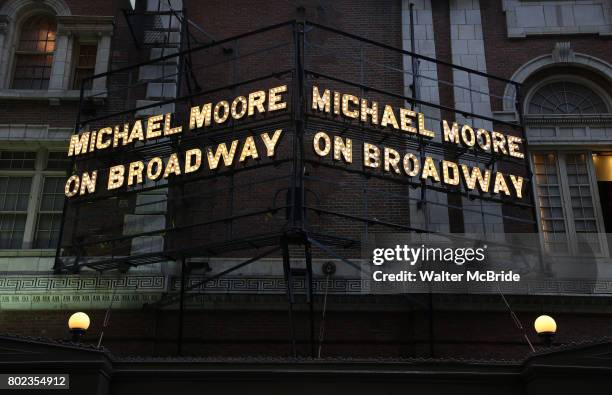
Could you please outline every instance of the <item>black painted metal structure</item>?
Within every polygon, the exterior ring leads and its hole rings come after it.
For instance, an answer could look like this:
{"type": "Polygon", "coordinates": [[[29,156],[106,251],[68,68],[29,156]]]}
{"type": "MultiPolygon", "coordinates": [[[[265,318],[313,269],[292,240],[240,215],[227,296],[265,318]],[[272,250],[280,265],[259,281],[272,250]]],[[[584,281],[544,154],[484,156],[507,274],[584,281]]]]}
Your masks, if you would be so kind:
{"type": "MultiPolygon", "coordinates": [[[[412,136],[386,133],[357,121],[352,123],[310,110],[309,96],[313,84],[391,103],[436,111],[444,116],[458,114],[469,119],[486,121],[525,136],[522,123],[506,122],[484,115],[423,100],[418,94],[406,95],[403,81],[431,65],[476,76],[500,84],[512,84],[516,90],[516,109],[521,114],[520,85],[511,81],[421,55],[326,26],[302,20],[293,20],[206,44],[191,45],[187,26],[183,30],[183,47],[177,52],[92,77],[106,79],[107,90],[102,92],[81,91],[78,116],[75,125],[76,132],[127,122],[164,106],[173,106],[178,119],[188,120],[189,107],[220,98],[229,98],[260,88],[288,84],[288,111],[210,128],[201,133],[185,132],[171,138],[162,138],[139,145],[77,157],[71,167],[71,174],[85,170],[98,169],[100,174],[110,166],[184,151],[194,146],[210,145],[277,128],[283,128],[283,145],[274,159],[250,165],[170,179],[167,183],[154,183],[112,192],[100,191],[93,195],[73,198],[66,203],[55,267],[56,273],[76,273],[85,267],[101,272],[169,261],[180,262],[183,270],[180,292],[169,295],[155,306],[162,307],[179,302],[182,310],[190,290],[266,257],[282,257],[290,316],[294,356],[296,352],[292,307],[296,302],[293,276],[304,275],[307,283],[306,298],[310,319],[311,355],[315,355],[312,256],[332,258],[358,268],[353,259],[359,256],[360,237],[377,231],[433,232],[429,229],[411,225],[410,219],[396,213],[381,216],[387,201],[417,206],[422,210],[438,209],[459,212],[475,209],[430,199],[432,192],[458,196],[471,201],[488,202],[502,206],[501,215],[477,210],[485,224],[487,216],[502,217],[504,223],[521,224],[536,232],[533,196],[528,196],[524,203],[483,194],[433,185],[327,162],[307,150],[309,140],[317,129],[361,141],[385,144],[430,154],[486,164],[490,168],[509,166],[522,169],[527,185],[530,178],[528,159],[521,160],[454,147],[412,136]],[[176,94],[148,103],[139,102],[151,81],[139,81],[137,75],[143,67],[163,64],[178,57],[178,71],[159,77],[160,84],[175,81],[176,94]],[[167,205],[165,227],[151,231],[124,234],[121,213],[130,213],[139,207],[160,203],[167,205]],[[217,256],[251,257],[199,283],[189,284],[185,272],[190,258],[217,256]],[[134,240],[161,236],[164,241],[162,249],[146,252],[131,251],[134,240]],[[167,191],[161,200],[137,204],[136,194],[156,190],[167,191]],[[292,249],[303,251],[306,271],[301,273],[292,266],[292,249]],[[199,210],[220,200],[226,203],[223,207],[200,215],[199,210]],[[413,65],[414,74],[400,66],[406,60],[413,65]],[[411,196],[409,191],[420,188],[420,197],[411,196]],[[347,205],[334,205],[339,195],[347,205]],[[239,197],[254,196],[251,200],[239,197]]],[[[417,78],[433,80],[437,86],[464,90],[471,95],[487,95],[495,100],[506,100],[472,86],[460,87],[424,73],[417,78]]]]}

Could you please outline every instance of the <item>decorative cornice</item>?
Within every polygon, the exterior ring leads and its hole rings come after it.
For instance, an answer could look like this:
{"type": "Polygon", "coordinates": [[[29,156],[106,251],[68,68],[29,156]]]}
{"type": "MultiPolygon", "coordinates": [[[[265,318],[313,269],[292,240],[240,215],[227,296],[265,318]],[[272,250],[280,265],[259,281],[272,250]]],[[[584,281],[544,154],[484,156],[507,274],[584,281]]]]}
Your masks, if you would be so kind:
{"type": "Polygon", "coordinates": [[[62,16],[57,18],[58,24],[58,34],[73,35],[112,35],[114,28],[114,17],[110,16],[62,16]]]}
{"type": "Polygon", "coordinates": [[[563,126],[574,125],[589,126],[593,125],[600,126],[612,126],[612,114],[590,114],[588,115],[545,115],[541,116],[535,115],[529,115],[524,117],[524,123],[529,126],[536,125],[550,125],[563,126]]]}

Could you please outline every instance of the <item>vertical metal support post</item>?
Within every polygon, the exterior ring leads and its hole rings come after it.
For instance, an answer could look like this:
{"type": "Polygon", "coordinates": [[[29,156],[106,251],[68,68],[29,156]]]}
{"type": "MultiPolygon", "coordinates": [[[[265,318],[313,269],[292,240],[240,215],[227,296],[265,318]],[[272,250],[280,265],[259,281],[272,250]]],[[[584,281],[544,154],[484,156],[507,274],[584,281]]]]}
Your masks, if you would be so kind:
{"type": "MultiPolygon", "coordinates": [[[[65,226],[67,207],[68,209],[68,198],[64,196],[64,201],[62,213],[62,218],[60,223],[60,227],[58,235],[58,243],[56,247],[56,251],[53,269],[56,274],[60,273],[63,265],[60,262],[61,249],[65,226]]],[[[84,93],[84,82],[88,79],[84,79],[81,83],[79,95],[79,101],[75,123],[74,133],[79,133],[81,121],[81,115],[84,93]]],[[[67,170],[67,176],[70,176],[75,165],[75,157],[73,156],[69,162],[67,170]]],[[[88,78],[92,80],[93,85],[93,77],[88,78]]],[[[76,260],[75,264],[79,262],[76,260]]]]}
{"type": "Polygon", "coordinates": [[[292,356],[297,357],[296,339],[295,332],[295,326],[293,314],[293,306],[294,300],[292,286],[292,279],[290,267],[290,258],[289,254],[288,241],[286,237],[281,238],[282,247],[283,261],[284,277],[289,305],[289,310],[290,330],[292,350],[292,356]]]}
{"type": "Polygon", "coordinates": [[[429,295],[428,308],[429,332],[429,357],[434,359],[435,355],[435,346],[434,348],[435,340],[435,336],[434,323],[435,325],[434,316],[433,299],[433,295],[430,290],[429,295]]]}
{"type": "Polygon", "coordinates": [[[181,272],[180,295],[179,320],[178,333],[178,341],[177,339],[178,347],[178,355],[181,356],[183,355],[184,318],[184,303],[186,276],[186,258],[182,256],[181,263],[181,272]]]}
{"type": "MultiPolygon", "coordinates": [[[[415,57],[411,55],[412,73],[412,97],[418,99],[417,74],[418,76],[418,61],[415,57]]],[[[415,42],[414,19],[414,3],[410,3],[410,9],[409,7],[410,15],[410,37],[411,51],[413,54],[416,53],[415,42]]],[[[411,109],[414,109],[414,101],[411,107],[411,109]]]]}
{"type": "Polygon", "coordinates": [[[305,96],[305,77],[303,61],[304,35],[305,23],[302,19],[294,23],[295,68],[295,74],[294,74],[296,90],[296,95],[293,103],[295,107],[293,111],[295,128],[295,138],[293,142],[293,178],[291,188],[291,227],[304,230],[305,215],[304,200],[305,195],[304,188],[304,181],[303,177],[305,169],[304,156],[304,128],[305,106],[306,101],[305,96]]]}
{"type": "Polygon", "coordinates": [[[307,274],[307,293],[309,308],[310,339],[310,350],[312,358],[316,358],[315,347],[315,338],[314,315],[314,292],[313,288],[314,284],[313,280],[312,259],[312,254],[310,241],[306,240],[305,243],[305,255],[307,274]]]}

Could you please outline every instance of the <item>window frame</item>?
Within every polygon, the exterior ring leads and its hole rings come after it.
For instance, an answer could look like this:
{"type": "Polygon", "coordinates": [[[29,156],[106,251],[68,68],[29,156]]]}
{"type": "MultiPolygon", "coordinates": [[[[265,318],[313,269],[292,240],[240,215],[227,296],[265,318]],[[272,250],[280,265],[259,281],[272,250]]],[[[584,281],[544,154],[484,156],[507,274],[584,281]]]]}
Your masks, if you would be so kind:
{"type": "MultiPolygon", "coordinates": [[[[81,46],[95,46],[96,50],[96,58],[94,62],[94,66],[92,68],[93,74],[95,74],[95,65],[98,60],[97,55],[99,44],[98,40],[88,39],[77,39],[75,38],[73,42],[71,66],[69,77],[70,78],[68,90],[80,91],[80,87],[75,87],[75,79],[77,76],[77,71],[79,68],[78,64],[81,46]]],[[[92,90],[92,87],[89,88],[85,90],[92,90]]]]}
{"type": "MultiPolygon", "coordinates": [[[[600,252],[594,255],[598,257],[609,257],[609,251],[603,223],[603,215],[601,209],[601,204],[599,198],[599,191],[596,178],[594,165],[592,159],[593,150],[589,149],[563,148],[550,146],[552,147],[540,147],[536,149],[532,148],[529,156],[531,171],[535,176],[535,155],[539,155],[554,154],[556,158],[555,164],[557,168],[559,178],[558,183],[560,190],[566,232],[565,232],[568,244],[568,253],[551,253],[556,256],[574,256],[579,254],[576,227],[571,198],[570,187],[567,176],[567,166],[566,155],[584,154],[586,157],[586,165],[588,181],[590,187],[597,232],[599,240],[600,252]]],[[[536,208],[536,217],[538,225],[540,241],[542,246],[545,247],[543,224],[543,219],[541,213],[540,196],[538,190],[537,180],[533,176],[532,187],[534,192],[536,208]]]]}
{"type": "Polygon", "coordinates": [[[565,117],[569,115],[572,116],[579,116],[583,118],[588,118],[594,114],[529,114],[529,106],[535,94],[544,86],[556,82],[562,81],[571,82],[582,85],[590,89],[601,98],[606,106],[608,114],[612,113],[612,100],[606,91],[596,84],[585,78],[580,76],[568,74],[557,74],[552,76],[542,79],[535,84],[530,88],[528,94],[524,97],[523,106],[524,115],[528,117],[547,118],[555,118],[561,116],[565,117]]]}
{"type": "Polygon", "coordinates": [[[26,212],[26,221],[22,243],[20,248],[8,248],[0,249],[0,251],[18,251],[22,250],[53,251],[56,249],[48,248],[34,248],[36,239],[38,219],[42,200],[44,181],[45,177],[66,177],[66,170],[45,170],[49,152],[65,152],[54,147],[40,146],[34,150],[30,147],[26,146],[9,146],[7,147],[0,147],[4,151],[23,151],[36,152],[35,166],[33,170],[15,169],[17,170],[5,169],[0,170],[0,176],[19,177],[21,176],[32,177],[29,197],[26,212]]]}
{"type": "MultiPolygon", "coordinates": [[[[9,55],[10,56],[9,69],[7,73],[7,77],[4,82],[5,89],[12,90],[34,92],[44,92],[49,90],[53,76],[53,70],[56,59],[56,54],[58,42],[58,32],[59,28],[56,15],[44,9],[38,9],[20,16],[20,18],[16,21],[13,33],[13,37],[9,55]],[[54,52],[52,52],[51,73],[49,80],[49,86],[45,89],[33,89],[13,88],[17,58],[20,51],[18,49],[24,24],[26,21],[38,15],[45,15],[54,19],[56,23],[54,52]]],[[[40,55],[47,54],[41,52],[40,55]]]]}

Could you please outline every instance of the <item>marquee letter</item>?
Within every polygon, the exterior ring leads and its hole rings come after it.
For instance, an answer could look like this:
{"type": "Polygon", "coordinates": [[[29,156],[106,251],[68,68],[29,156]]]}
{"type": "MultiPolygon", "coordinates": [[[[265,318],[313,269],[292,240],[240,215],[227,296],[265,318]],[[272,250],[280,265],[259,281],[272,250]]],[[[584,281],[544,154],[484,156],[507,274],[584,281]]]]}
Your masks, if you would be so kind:
{"type": "Polygon", "coordinates": [[[96,142],[96,149],[99,150],[107,148],[112,144],[112,137],[110,137],[107,141],[103,141],[104,136],[107,135],[112,136],[112,132],[113,132],[112,128],[108,127],[107,128],[103,128],[98,131],[96,142]]]}
{"type": "Polygon", "coordinates": [[[489,188],[490,180],[490,170],[486,170],[483,178],[480,168],[476,167],[472,168],[471,175],[467,165],[462,164],[461,166],[463,175],[468,189],[473,190],[478,182],[480,190],[483,192],[488,192],[489,188]]]}
{"type": "Polygon", "coordinates": [[[435,165],[432,157],[428,156],[426,156],[423,165],[423,169],[421,177],[423,180],[427,180],[427,178],[431,177],[437,182],[441,181],[435,165]]]}
{"type": "Polygon", "coordinates": [[[144,163],[141,161],[130,162],[128,169],[128,176],[127,185],[130,186],[134,184],[141,184],[143,181],[143,177],[144,163]],[[134,177],[136,177],[136,182],[134,182],[134,177]]]}
{"type": "Polygon", "coordinates": [[[374,168],[378,168],[380,165],[380,149],[374,145],[369,143],[364,143],[363,147],[364,149],[364,156],[363,154],[364,162],[364,166],[374,168]]]}
{"type": "Polygon", "coordinates": [[[67,179],[65,186],[65,196],[70,197],[75,196],[79,191],[80,180],[79,176],[75,175],[73,175],[67,179]]]}
{"type": "Polygon", "coordinates": [[[135,122],[129,137],[126,144],[132,143],[133,140],[136,139],[142,142],[145,138],[143,134],[142,124],[141,120],[140,120],[135,121],[135,122]]]}
{"type": "Polygon", "coordinates": [[[172,114],[170,113],[166,113],[164,117],[164,136],[180,133],[182,130],[182,126],[178,126],[173,128],[171,128],[171,118],[172,114]]]}
{"type": "Polygon", "coordinates": [[[450,142],[454,143],[458,145],[460,143],[459,139],[458,124],[455,122],[452,123],[452,127],[450,129],[446,120],[442,120],[443,126],[443,138],[445,142],[450,142]]]}
{"type": "Polygon", "coordinates": [[[165,169],[163,177],[168,178],[171,173],[176,175],[180,175],[181,173],[180,165],[177,154],[176,153],[172,153],[169,159],[165,169]]]}
{"type": "Polygon", "coordinates": [[[419,160],[414,154],[410,153],[409,153],[404,156],[403,162],[403,166],[404,170],[409,177],[413,177],[417,175],[420,169],[420,164],[419,160]],[[410,163],[412,163],[412,166],[410,166],[410,163]]]}
{"type": "Polygon", "coordinates": [[[258,159],[258,153],[256,145],[254,140],[252,136],[248,136],[245,140],[245,142],[243,146],[239,160],[239,162],[241,162],[245,161],[248,156],[250,156],[254,159],[258,159]]]}
{"type": "Polygon", "coordinates": [[[505,136],[501,133],[500,133],[493,131],[492,134],[493,148],[496,153],[501,151],[501,153],[506,154],[507,154],[506,148],[505,147],[506,141],[505,136]]]}
{"type": "Polygon", "coordinates": [[[354,104],[354,105],[359,106],[359,100],[356,96],[348,94],[344,94],[343,96],[342,94],[342,111],[345,116],[351,118],[355,118],[355,119],[359,118],[359,110],[357,109],[353,110],[349,110],[349,101],[354,104]]]}
{"type": "Polygon", "coordinates": [[[427,137],[433,138],[434,136],[434,132],[426,129],[425,126],[425,117],[423,113],[418,113],[418,126],[419,134],[420,134],[427,137]]]}
{"type": "Polygon", "coordinates": [[[257,91],[249,94],[248,101],[248,116],[251,116],[255,114],[255,108],[260,113],[265,113],[265,108],[263,104],[266,99],[265,91],[257,91]]]}
{"type": "Polygon", "coordinates": [[[390,148],[384,147],[384,171],[390,172],[391,167],[396,174],[400,174],[400,170],[398,164],[401,158],[399,154],[396,150],[390,148]]]}
{"type": "MultiPolygon", "coordinates": [[[[119,140],[121,140],[123,145],[127,144],[126,142],[129,137],[129,123],[125,123],[123,126],[123,131],[120,131],[120,126],[118,125],[114,127],[113,146],[114,147],[120,146],[119,145],[119,140]]],[[[138,120],[137,122],[139,123],[142,121],[138,120]]]]}
{"type": "Polygon", "coordinates": [[[330,90],[328,89],[324,90],[322,97],[319,93],[319,90],[317,86],[313,85],[312,98],[312,109],[322,111],[329,113],[330,111],[330,90]]]}
{"type": "Polygon", "coordinates": [[[334,160],[340,161],[340,160],[344,159],[344,161],[348,163],[352,163],[352,140],[346,137],[346,144],[341,136],[334,136],[334,160]]]}
{"type": "Polygon", "coordinates": [[[199,106],[195,106],[191,108],[190,113],[190,120],[189,129],[192,130],[196,128],[200,128],[203,126],[209,126],[211,122],[212,110],[212,103],[208,103],[203,105],[201,111],[199,106]]]}
{"type": "Polygon", "coordinates": [[[266,147],[267,152],[267,156],[270,157],[274,156],[275,152],[275,147],[278,142],[282,132],[282,129],[277,129],[274,133],[271,139],[268,134],[269,133],[262,133],[260,136],[266,147]]]}
{"type": "Polygon", "coordinates": [[[213,170],[217,168],[219,163],[220,157],[223,156],[223,161],[226,167],[232,165],[238,143],[238,140],[232,141],[230,150],[228,153],[226,144],[224,143],[219,144],[216,151],[214,155],[211,148],[209,147],[206,148],[207,153],[207,157],[210,169],[213,170]]]}
{"type": "Polygon", "coordinates": [[[79,135],[79,134],[72,135],[71,138],[69,147],[68,156],[78,155],[82,154],[87,153],[90,132],[84,132],[79,135]]]}
{"type": "Polygon", "coordinates": [[[389,105],[385,105],[381,122],[381,127],[386,127],[390,122],[394,129],[399,129],[399,126],[396,118],[393,111],[392,107],[389,105]]]}
{"type": "Polygon", "coordinates": [[[268,105],[268,111],[270,112],[280,110],[286,108],[287,104],[286,102],[279,102],[282,98],[279,94],[287,91],[287,85],[280,86],[269,89],[268,98],[269,96],[268,105]]]}
{"type": "Polygon", "coordinates": [[[409,110],[405,108],[400,108],[400,126],[401,130],[406,132],[413,133],[417,133],[417,129],[413,126],[412,125],[412,119],[408,118],[410,117],[415,117],[416,113],[413,111],[409,110]]]}
{"type": "Polygon", "coordinates": [[[498,172],[496,174],[493,193],[498,193],[503,190],[504,194],[505,194],[509,196],[510,194],[507,184],[504,178],[502,173],[498,172]]]}
{"type": "Polygon", "coordinates": [[[149,117],[147,121],[146,136],[147,139],[156,138],[161,136],[162,132],[160,123],[163,119],[163,115],[155,115],[150,117],[149,117]]]}
{"type": "Polygon", "coordinates": [[[90,194],[95,192],[97,177],[97,171],[93,171],[91,175],[91,177],[88,172],[84,172],[82,176],[82,180],[80,188],[80,195],[83,195],[87,193],[91,193],[90,194]]]}
{"type": "Polygon", "coordinates": [[[510,173],[510,178],[514,188],[515,188],[517,198],[522,198],[522,195],[523,177],[519,176],[515,176],[511,174],[510,173]]]}
{"type": "Polygon", "coordinates": [[[524,158],[524,154],[523,153],[519,151],[519,144],[522,144],[522,139],[518,137],[509,135],[508,137],[507,135],[507,140],[509,155],[518,158],[524,158]]]}
{"type": "Polygon", "coordinates": [[[361,121],[366,123],[368,114],[371,116],[371,123],[374,124],[378,124],[378,103],[374,101],[372,102],[371,107],[368,107],[368,101],[365,99],[361,99],[361,121]]]}
{"type": "Polygon", "coordinates": [[[329,137],[325,132],[319,132],[314,135],[313,141],[313,148],[316,154],[322,157],[327,155],[331,149],[331,141],[329,137]],[[320,142],[322,139],[324,142],[324,147],[321,149],[320,142]]]}
{"type": "Polygon", "coordinates": [[[443,183],[450,185],[458,185],[460,182],[460,178],[458,165],[453,162],[444,160],[442,161],[443,183]],[[449,168],[452,169],[453,175],[451,179],[449,172],[449,168]]]}
{"type": "Polygon", "coordinates": [[[195,148],[190,150],[186,151],[185,156],[185,174],[193,172],[198,170],[201,166],[202,154],[201,149],[195,148]]]}
{"type": "Polygon", "coordinates": [[[122,186],[124,181],[124,175],[125,169],[123,165],[118,165],[110,168],[109,173],[108,181],[108,185],[107,189],[109,190],[118,188],[122,186]]]}

